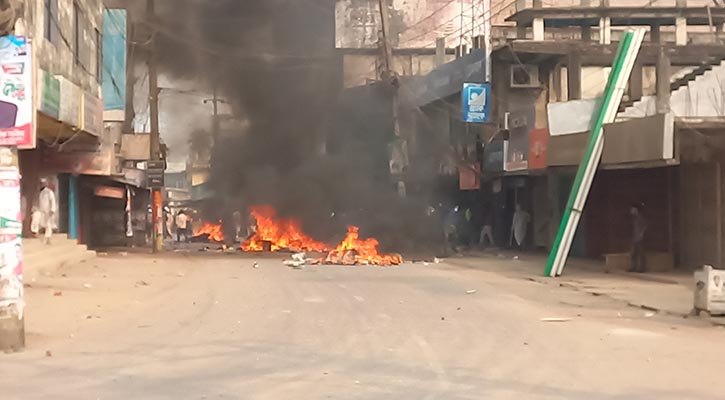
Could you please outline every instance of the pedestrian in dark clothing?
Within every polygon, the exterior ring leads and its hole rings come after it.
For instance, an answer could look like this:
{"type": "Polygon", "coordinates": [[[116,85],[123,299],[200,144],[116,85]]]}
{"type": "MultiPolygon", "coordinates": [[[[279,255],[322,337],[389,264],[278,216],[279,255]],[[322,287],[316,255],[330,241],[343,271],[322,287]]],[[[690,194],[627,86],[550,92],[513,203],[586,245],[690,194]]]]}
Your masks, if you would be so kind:
{"type": "Polygon", "coordinates": [[[642,273],[646,272],[646,255],[644,245],[644,240],[648,225],[646,220],[643,214],[641,205],[635,205],[630,208],[630,213],[632,220],[631,260],[631,267],[629,271],[632,272],[642,273]]]}

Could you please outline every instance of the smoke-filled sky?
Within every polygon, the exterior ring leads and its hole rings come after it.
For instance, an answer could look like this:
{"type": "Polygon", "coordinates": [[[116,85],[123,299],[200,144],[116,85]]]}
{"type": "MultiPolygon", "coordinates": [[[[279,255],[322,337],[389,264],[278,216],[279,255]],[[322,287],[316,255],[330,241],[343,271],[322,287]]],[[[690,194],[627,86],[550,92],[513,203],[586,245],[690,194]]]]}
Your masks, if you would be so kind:
{"type": "MultiPolygon", "coordinates": [[[[213,87],[229,102],[233,113],[247,122],[248,131],[219,138],[212,159],[212,184],[217,195],[209,209],[220,214],[214,217],[227,218],[233,211],[255,204],[271,204],[283,215],[301,219],[303,228],[315,236],[323,238],[333,232],[344,233],[345,223],[360,225],[364,233],[380,236],[391,231],[410,232],[420,231],[418,216],[414,215],[405,222],[406,204],[398,200],[387,174],[387,147],[392,130],[383,117],[378,121],[365,120],[365,109],[372,115],[388,100],[384,90],[359,103],[348,117],[351,122],[340,121],[341,63],[334,42],[334,0],[157,0],[159,20],[155,22],[160,71],[169,81],[190,82],[197,90],[210,92],[213,87]],[[336,154],[322,151],[332,135],[343,141],[336,154]]],[[[186,138],[198,124],[205,124],[210,111],[207,106],[197,104],[196,111],[181,112],[187,101],[170,93],[162,102],[179,102],[181,106],[164,110],[167,119],[176,125],[187,125],[187,131],[172,132],[186,138]]],[[[174,151],[174,140],[168,133],[164,135],[174,151]]]]}

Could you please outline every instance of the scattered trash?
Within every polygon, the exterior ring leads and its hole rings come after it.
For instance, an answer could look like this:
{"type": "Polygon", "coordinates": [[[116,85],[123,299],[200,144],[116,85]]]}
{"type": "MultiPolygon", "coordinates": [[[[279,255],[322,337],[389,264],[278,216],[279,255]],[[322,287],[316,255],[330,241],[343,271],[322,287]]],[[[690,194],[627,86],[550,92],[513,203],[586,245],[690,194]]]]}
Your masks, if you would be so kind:
{"type": "Polygon", "coordinates": [[[142,329],[146,328],[150,328],[152,326],[150,325],[141,325],[137,326],[137,328],[142,329]]]}
{"type": "Polygon", "coordinates": [[[473,294],[477,293],[477,290],[474,289],[466,291],[466,294],[473,294]]]}
{"type": "Polygon", "coordinates": [[[515,256],[511,259],[515,260],[519,260],[519,256],[515,256]]]}
{"type": "Polygon", "coordinates": [[[291,256],[291,260],[283,260],[283,264],[297,269],[301,269],[308,261],[311,262],[316,261],[311,259],[307,260],[305,251],[304,252],[296,253],[291,256]]]}
{"type": "Polygon", "coordinates": [[[84,286],[84,288],[90,288],[93,286],[90,284],[86,283],[82,286],[84,286]]]}
{"type": "Polygon", "coordinates": [[[86,315],[85,319],[91,319],[94,317],[91,315],[86,315]]]}
{"type": "Polygon", "coordinates": [[[52,352],[50,350],[46,350],[45,354],[47,358],[48,357],[52,357],[52,352]]]}
{"type": "Polygon", "coordinates": [[[458,307],[457,310],[460,311],[461,309],[461,307],[458,307]]]}
{"type": "Polygon", "coordinates": [[[445,319],[445,317],[441,317],[441,321],[444,321],[445,319]]]}
{"type": "Polygon", "coordinates": [[[119,255],[124,257],[127,256],[128,256],[128,252],[127,252],[123,251],[125,252],[120,252],[119,255]]]}
{"type": "Polygon", "coordinates": [[[523,342],[524,347],[525,346],[528,346],[529,345],[528,342],[523,342]]]}
{"type": "Polygon", "coordinates": [[[257,262],[254,262],[252,266],[252,267],[256,269],[260,267],[259,266],[257,262]]]}
{"type": "Polygon", "coordinates": [[[149,286],[150,284],[148,282],[141,280],[139,281],[137,281],[135,286],[149,286]]]}
{"type": "Polygon", "coordinates": [[[60,277],[66,278],[67,276],[68,275],[64,273],[60,275],[62,276],[60,277]]]}
{"type": "Polygon", "coordinates": [[[423,262],[424,267],[425,266],[429,266],[429,263],[427,262],[423,262]]]}
{"type": "Polygon", "coordinates": [[[434,259],[434,263],[437,264],[441,263],[443,260],[441,258],[435,257],[434,259]]]}
{"type": "Polygon", "coordinates": [[[544,322],[568,322],[572,320],[571,318],[563,317],[548,317],[544,318],[541,318],[541,321],[544,322]]]}
{"type": "Polygon", "coordinates": [[[186,275],[182,272],[178,272],[176,276],[179,277],[183,277],[186,275]]]}
{"type": "Polygon", "coordinates": [[[63,293],[61,291],[57,291],[53,293],[53,296],[58,297],[62,296],[63,293]]]}
{"type": "Polygon", "coordinates": [[[656,315],[655,314],[654,312],[648,312],[644,314],[645,318],[650,318],[656,315]]]}
{"type": "Polygon", "coordinates": [[[619,312],[616,314],[618,315],[616,316],[621,318],[622,316],[621,312],[619,312]]]}

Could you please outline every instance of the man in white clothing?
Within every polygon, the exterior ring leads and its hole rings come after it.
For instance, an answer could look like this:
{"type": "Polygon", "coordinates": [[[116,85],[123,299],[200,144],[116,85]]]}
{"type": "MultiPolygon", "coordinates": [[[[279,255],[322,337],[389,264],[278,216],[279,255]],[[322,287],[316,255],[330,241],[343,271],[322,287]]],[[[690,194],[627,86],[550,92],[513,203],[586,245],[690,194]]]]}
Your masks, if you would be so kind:
{"type": "Polygon", "coordinates": [[[54,217],[57,210],[57,206],[56,197],[54,191],[49,187],[47,179],[42,178],[40,182],[41,184],[41,190],[39,195],[38,210],[40,212],[41,220],[40,222],[41,226],[45,228],[44,242],[50,245],[50,238],[51,238],[54,226],[54,217]]]}

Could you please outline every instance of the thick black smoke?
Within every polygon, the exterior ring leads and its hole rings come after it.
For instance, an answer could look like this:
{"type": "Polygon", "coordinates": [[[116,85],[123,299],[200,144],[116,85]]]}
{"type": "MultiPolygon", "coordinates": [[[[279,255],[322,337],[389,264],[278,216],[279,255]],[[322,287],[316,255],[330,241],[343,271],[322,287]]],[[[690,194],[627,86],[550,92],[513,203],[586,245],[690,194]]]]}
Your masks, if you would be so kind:
{"type": "Polygon", "coordinates": [[[359,224],[365,233],[402,245],[422,232],[424,202],[398,199],[388,173],[388,146],[392,137],[390,91],[383,88],[346,101],[349,96],[342,91],[340,57],[334,50],[334,0],[159,0],[157,47],[162,71],[180,78],[204,81],[232,103],[236,114],[250,122],[247,131],[217,138],[213,156],[212,183],[217,196],[209,208],[223,219],[233,211],[254,204],[272,204],[282,215],[301,218],[305,230],[324,239],[343,232],[345,224],[359,224]]]}

